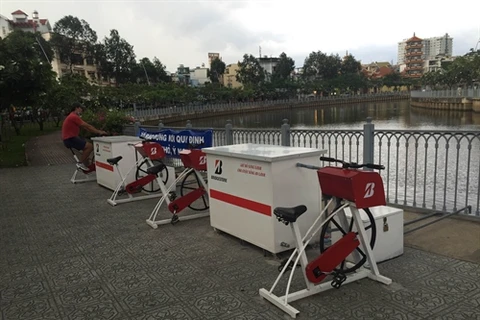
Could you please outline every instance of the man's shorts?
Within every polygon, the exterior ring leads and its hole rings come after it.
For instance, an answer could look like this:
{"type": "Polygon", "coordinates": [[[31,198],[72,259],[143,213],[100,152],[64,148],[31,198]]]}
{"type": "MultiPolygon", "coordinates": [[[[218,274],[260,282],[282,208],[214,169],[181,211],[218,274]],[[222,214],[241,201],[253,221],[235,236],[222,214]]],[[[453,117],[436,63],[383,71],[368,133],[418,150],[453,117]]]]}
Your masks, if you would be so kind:
{"type": "Polygon", "coordinates": [[[73,137],[63,140],[64,145],[68,148],[72,148],[78,150],[78,151],[82,151],[85,147],[86,143],[87,142],[79,137],[73,137]]]}

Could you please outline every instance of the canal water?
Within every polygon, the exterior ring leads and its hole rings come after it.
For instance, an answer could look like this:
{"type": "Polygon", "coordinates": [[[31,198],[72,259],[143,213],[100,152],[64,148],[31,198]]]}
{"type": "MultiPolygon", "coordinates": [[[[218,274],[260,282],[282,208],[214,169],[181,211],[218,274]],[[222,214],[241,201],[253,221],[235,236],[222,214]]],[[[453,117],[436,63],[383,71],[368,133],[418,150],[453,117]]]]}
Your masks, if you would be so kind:
{"type": "Polygon", "coordinates": [[[234,128],[280,128],[283,119],[288,119],[292,128],[354,129],[362,129],[367,117],[371,117],[377,129],[447,130],[480,130],[480,114],[469,112],[435,111],[410,107],[409,100],[404,101],[375,103],[366,103],[347,105],[312,108],[268,111],[264,112],[239,114],[203,119],[191,119],[192,125],[196,127],[203,127],[220,128],[225,126],[227,120],[231,120],[234,128]]]}
{"type": "MultiPolygon", "coordinates": [[[[288,119],[292,128],[300,129],[348,130],[362,130],[367,117],[371,117],[376,130],[403,130],[403,134],[386,131],[375,136],[375,162],[386,165],[386,170],[380,171],[385,183],[388,202],[410,206],[449,211],[472,205],[473,213],[479,214],[480,200],[479,188],[480,182],[480,133],[480,114],[469,112],[436,111],[424,109],[411,108],[408,101],[369,103],[301,109],[277,110],[270,112],[247,113],[203,119],[190,119],[194,128],[224,128],[227,120],[231,120],[234,129],[251,128],[275,129],[279,131],[283,119],[288,119]],[[431,134],[430,130],[442,130],[443,133],[431,134]],[[475,133],[461,133],[457,131],[469,131],[475,133]]],[[[361,135],[322,134],[318,133],[295,138],[294,145],[327,149],[330,156],[361,163],[363,151],[361,135]]]]}

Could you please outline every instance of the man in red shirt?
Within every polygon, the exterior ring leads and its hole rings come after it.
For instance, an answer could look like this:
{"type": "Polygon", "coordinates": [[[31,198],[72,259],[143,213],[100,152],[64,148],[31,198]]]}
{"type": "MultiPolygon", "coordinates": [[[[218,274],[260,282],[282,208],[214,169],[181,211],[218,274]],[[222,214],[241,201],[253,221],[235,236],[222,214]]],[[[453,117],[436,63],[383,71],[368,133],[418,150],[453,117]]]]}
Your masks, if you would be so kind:
{"type": "Polygon", "coordinates": [[[105,131],[99,130],[87,123],[82,120],[80,116],[84,109],[83,105],[77,102],[72,105],[72,109],[70,113],[66,118],[63,123],[62,128],[62,138],[64,145],[68,148],[72,149],[72,148],[83,152],[79,163],[77,163],[77,168],[85,171],[89,170],[87,161],[88,161],[90,155],[93,150],[93,146],[90,142],[86,142],[85,140],[79,137],[80,127],[84,128],[90,132],[101,135],[106,135],[107,133],[105,131]]]}

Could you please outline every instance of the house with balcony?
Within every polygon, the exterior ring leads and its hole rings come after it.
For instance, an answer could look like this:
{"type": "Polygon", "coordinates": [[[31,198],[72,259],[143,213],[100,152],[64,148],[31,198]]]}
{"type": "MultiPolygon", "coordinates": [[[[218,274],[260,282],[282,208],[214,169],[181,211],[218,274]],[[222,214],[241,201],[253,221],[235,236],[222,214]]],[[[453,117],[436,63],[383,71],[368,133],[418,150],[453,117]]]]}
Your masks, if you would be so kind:
{"type": "Polygon", "coordinates": [[[280,60],[280,58],[276,57],[269,57],[266,56],[258,58],[258,59],[260,66],[265,70],[266,74],[266,79],[264,80],[268,81],[270,80],[272,75],[275,71],[277,65],[280,60]]]}
{"type": "Polygon", "coordinates": [[[32,19],[29,19],[27,14],[21,10],[17,10],[11,13],[13,19],[9,21],[12,27],[12,31],[16,29],[22,30],[26,32],[38,32],[42,34],[47,33],[52,31],[52,28],[50,24],[48,19],[40,19],[39,14],[37,10],[34,11],[32,15],[32,19]]]}
{"type": "Polygon", "coordinates": [[[453,62],[455,59],[455,57],[448,56],[443,54],[441,54],[436,56],[432,59],[429,59],[424,61],[424,71],[425,73],[429,72],[433,72],[442,70],[446,64],[453,62]]]}
{"type": "Polygon", "coordinates": [[[230,64],[226,65],[225,71],[223,77],[223,86],[230,88],[241,88],[244,86],[238,81],[237,81],[236,77],[239,67],[238,63],[232,63],[234,64],[230,64]]]}
{"type": "Polygon", "coordinates": [[[211,82],[209,77],[208,76],[208,67],[207,69],[203,63],[201,67],[198,67],[198,66],[194,69],[190,69],[190,85],[194,87],[203,86],[207,83],[211,82]]]}
{"type": "Polygon", "coordinates": [[[182,64],[180,64],[177,68],[176,72],[172,75],[172,81],[179,84],[187,86],[191,85],[190,84],[190,68],[186,67],[182,64]]]}
{"type": "MultiPolygon", "coordinates": [[[[72,55],[71,60],[71,68],[66,62],[61,60],[60,55],[58,51],[54,50],[54,54],[53,58],[51,62],[52,66],[52,70],[57,73],[57,80],[61,77],[66,74],[70,74],[71,73],[81,75],[87,78],[88,81],[92,83],[104,86],[108,85],[112,85],[115,83],[114,79],[110,79],[99,72],[99,68],[93,57],[90,56],[85,53],[81,52],[77,52],[72,55]]],[[[42,36],[46,41],[50,41],[53,33],[49,32],[47,33],[43,33],[42,36]]]]}
{"type": "MultiPolygon", "coordinates": [[[[75,53],[72,58],[72,70],[70,71],[68,65],[63,61],[61,61],[59,53],[54,49],[54,55],[51,62],[52,66],[52,70],[56,73],[58,79],[62,76],[71,72],[85,76],[90,82],[101,85],[106,85],[113,84],[114,81],[102,76],[99,72],[99,69],[93,58],[82,52],[75,53]]],[[[12,13],[12,19],[10,20],[0,16],[0,22],[1,34],[5,31],[6,36],[15,30],[21,30],[25,32],[39,32],[46,41],[50,41],[53,35],[53,30],[48,19],[40,18],[37,10],[34,11],[32,15],[32,19],[29,19],[27,14],[21,10],[17,10],[12,13]]]]}

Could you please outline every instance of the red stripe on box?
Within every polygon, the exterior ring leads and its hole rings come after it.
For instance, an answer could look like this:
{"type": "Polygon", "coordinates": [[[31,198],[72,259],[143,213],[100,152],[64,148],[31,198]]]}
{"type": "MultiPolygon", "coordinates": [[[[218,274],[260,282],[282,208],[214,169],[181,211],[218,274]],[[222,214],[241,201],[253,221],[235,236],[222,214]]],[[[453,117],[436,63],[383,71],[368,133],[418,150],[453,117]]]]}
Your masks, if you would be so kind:
{"type": "Polygon", "coordinates": [[[114,170],[113,166],[106,163],[100,162],[101,161],[96,161],[96,166],[113,172],[114,170]]]}
{"type": "Polygon", "coordinates": [[[266,215],[271,217],[271,206],[243,198],[239,197],[212,189],[210,189],[210,197],[217,200],[221,201],[252,211],[266,215]]]}

